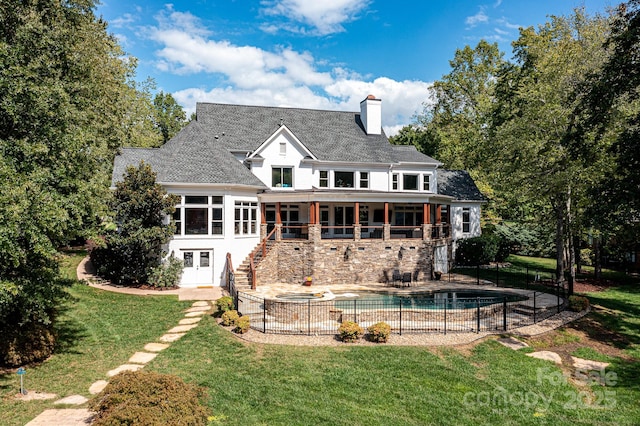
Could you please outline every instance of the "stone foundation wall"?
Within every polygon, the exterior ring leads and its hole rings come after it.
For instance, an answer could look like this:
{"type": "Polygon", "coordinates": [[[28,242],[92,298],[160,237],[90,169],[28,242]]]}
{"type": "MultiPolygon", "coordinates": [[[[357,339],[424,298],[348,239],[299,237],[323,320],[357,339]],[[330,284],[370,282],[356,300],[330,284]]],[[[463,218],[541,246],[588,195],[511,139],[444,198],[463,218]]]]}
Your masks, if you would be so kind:
{"type": "Polygon", "coordinates": [[[391,240],[387,241],[375,240],[329,240],[317,242],[299,241],[279,241],[258,267],[258,282],[262,285],[278,282],[301,283],[307,275],[313,276],[313,285],[353,284],[377,282],[382,283],[392,279],[393,270],[397,268],[402,273],[412,273],[412,281],[425,281],[431,279],[433,255],[433,242],[418,240],[391,240]]]}

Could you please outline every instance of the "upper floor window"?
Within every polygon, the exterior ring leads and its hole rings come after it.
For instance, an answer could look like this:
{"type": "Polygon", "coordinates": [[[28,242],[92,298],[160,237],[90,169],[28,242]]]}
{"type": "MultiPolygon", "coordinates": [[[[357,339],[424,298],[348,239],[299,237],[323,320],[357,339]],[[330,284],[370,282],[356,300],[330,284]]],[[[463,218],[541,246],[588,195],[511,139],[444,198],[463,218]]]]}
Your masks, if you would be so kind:
{"type": "Polygon", "coordinates": [[[320,170],[322,171],[319,171],[319,186],[322,188],[328,188],[329,186],[329,182],[328,171],[324,170],[320,170]]]}
{"type": "Polygon", "coordinates": [[[336,171],[334,174],[334,188],[354,188],[354,172],[349,172],[336,171]]]}
{"type": "Polygon", "coordinates": [[[469,233],[470,231],[470,226],[471,222],[470,217],[470,208],[466,207],[462,209],[462,232],[465,233],[469,233]]]}
{"type": "Polygon", "coordinates": [[[403,189],[406,190],[418,190],[418,175],[416,174],[404,174],[403,177],[403,189]]]}
{"type": "Polygon", "coordinates": [[[291,167],[272,167],[272,187],[293,187],[293,175],[291,167]]]}
{"type": "Polygon", "coordinates": [[[399,175],[397,174],[393,174],[392,177],[392,189],[394,190],[398,190],[398,183],[399,175]]]}
{"type": "Polygon", "coordinates": [[[367,172],[360,172],[360,178],[359,187],[364,189],[369,188],[369,173],[367,172]]]}
{"type": "Polygon", "coordinates": [[[279,147],[279,151],[280,155],[285,156],[286,154],[286,142],[280,142],[279,147]]]}
{"type": "Polygon", "coordinates": [[[430,191],[430,176],[429,174],[425,174],[424,176],[423,174],[423,190],[426,191],[430,191]]]}

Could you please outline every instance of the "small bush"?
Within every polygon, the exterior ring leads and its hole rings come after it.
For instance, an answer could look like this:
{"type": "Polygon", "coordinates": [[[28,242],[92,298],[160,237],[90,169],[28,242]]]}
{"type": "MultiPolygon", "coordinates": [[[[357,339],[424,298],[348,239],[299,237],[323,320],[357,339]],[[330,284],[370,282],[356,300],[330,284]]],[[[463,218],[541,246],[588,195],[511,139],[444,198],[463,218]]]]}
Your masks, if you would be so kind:
{"type": "Polygon", "coordinates": [[[216,304],[218,312],[222,312],[223,313],[234,309],[233,297],[229,296],[224,296],[216,300],[216,304]]]}
{"type": "Polygon", "coordinates": [[[178,286],[182,275],[184,265],[183,261],[172,256],[160,265],[156,267],[152,270],[148,280],[148,284],[157,288],[172,288],[178,286]]]}
{"type": "Polygon", "coordinates": [[[114,376],[104,390],[89,402],[89,408],[97,412],[93,426],[146,425],[169,425],[173,424],[203,426],[207,424],[208,411],[203,405],[206,398],[206,389],[186,383],[177,376],[145,371],[136,372],[124,372],[114,376]]]}
{"type": "Polygon", "coordinates": [[[388,339],[391,332],[391,326],[384,322],[379,322],[367,328],[368,332],[369,340],[379,343],[387,343],[388,339]]]}
{"type": "Polygon", "coordinates": [[[341,323],[338,329],[338,332],[342,341],[345,342],[353,342],[359,339],[363,334],[363,330],[358,323],[351,321],[345,321],[341,323]]]}
{"type": "Polygon", "coordinates": [[[589,305],[589,301],[586,297],[573,295],[569,297],[569,309],[576,312],[580,312],[588,308],[590,304],[589,305]]]}
{"type": "Polygon", "coordinates": [[[10,367],[16,367],[35,362],[44,361],[53,353],[55,346],[55,336],[50,327],[40,324],[35,323],[11,330],[6,330],[7,332],[0,340],[0,352],[2,359],[0,359],[0,364],[10,367]]]}
{"type": "Polygon", "coordinates": [[[221,321],[224,326],[235,326],[239,318],[239,313],[235,310],[231,310],[223,313],[221,317],[222,321],[221,321]]]}
{"type": "Polygon", "coordinates": [[[236,320],[235,325],[234,332],[238,333],[239,334],[243,334],[247,332],[250,328],[250,317],[246,315],[240,317],[236,320]]]}

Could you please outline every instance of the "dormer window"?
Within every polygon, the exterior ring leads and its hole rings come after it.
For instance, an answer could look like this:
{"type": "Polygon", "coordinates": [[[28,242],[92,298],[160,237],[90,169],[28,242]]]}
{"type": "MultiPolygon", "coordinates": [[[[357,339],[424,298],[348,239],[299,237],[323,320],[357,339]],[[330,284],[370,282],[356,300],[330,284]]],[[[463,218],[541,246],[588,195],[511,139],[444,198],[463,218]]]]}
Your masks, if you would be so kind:
{"type": "Polygon", "coordinates": [[[369,188],[369,173],[367,172],[360,172],[360,178],[359,187],[363,189],[365,189],[369,188]]]}
{"type": "Polygon", "coordinates": [[[354,188],[354,172],[350,172],[336,171],[334,174],[334,188],[354,188]]]}
{"type": "Polygon", "coordinates": [[[320,170],[322,171],[319,171],[319,186],[322,188],[328,188],[329,186],[329,182],[328,171],[324,170],[320,170]]]}
{"type": "Polygon", "coordinates": [[[406,190],[418,190],[418,175],[414,174],[404,174],[403,177],[403,189],[406,190]]]}
{"type": "Polygon", "coordinates": [[[293,187],[293,178],[292,167],[272,167],[272,187],[279,187],[288,188],[293,187]]]}

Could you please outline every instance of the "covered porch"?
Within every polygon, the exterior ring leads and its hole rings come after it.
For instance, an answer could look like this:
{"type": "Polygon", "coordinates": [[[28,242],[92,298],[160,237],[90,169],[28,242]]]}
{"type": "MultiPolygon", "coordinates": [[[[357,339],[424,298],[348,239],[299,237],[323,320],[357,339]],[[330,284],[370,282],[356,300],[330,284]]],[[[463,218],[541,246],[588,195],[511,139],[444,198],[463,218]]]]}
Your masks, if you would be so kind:
{"type": "Polygon", "coordinates": [[[399,239],[422,240],[426,241],[442,239],[450,237],[450,200],[446,197],[428,197],[416,194],[397,196],[388,193],[364,196],[356,193],[292,193],[284,194],[273,192],[261,196],[261,238],[268,237],[277,240],[380,240],[384,241],[399,239]]]}

